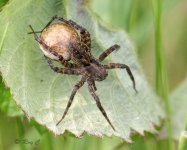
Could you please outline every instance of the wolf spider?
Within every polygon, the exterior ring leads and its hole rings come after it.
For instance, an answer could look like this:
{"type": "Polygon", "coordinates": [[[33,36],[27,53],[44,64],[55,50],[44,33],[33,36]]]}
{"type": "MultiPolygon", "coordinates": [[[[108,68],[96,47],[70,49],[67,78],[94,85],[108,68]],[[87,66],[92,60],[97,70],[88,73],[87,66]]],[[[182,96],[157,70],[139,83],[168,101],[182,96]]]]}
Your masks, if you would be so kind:
{"type": "Polygon", "coordinates": [[[85,82],[87,82],[89,91],[91,95],[94,99],[97,106],[111,127],[115,132],[115,129],[107,115],[101,103],[99,98],[96,94],[97,89],[95,85],[95,81],[102,81],[108,76],[107,69],[113,69],[117,68],[126,69],[126,70],[132,81],[134,90],[137,92],[135,85],[135,81],[130,69],[126,64],[113,63],[105,64],[101,63],[106,57],[114,51],[119,49],[121,47],[116,44],[112,46],[106,50],[102,53],[100,55],[98,59],[94,58],[91,52],[91,40],[89,32],[83,27],[79,25],[75,22],[71,20],[66,20],[61,17],[57,16],[53,16],[51,20],[47,24],[41,31],[34,31],[31,25],[30,26],[31,30],[33,31],[28,34],[34,34],[35,39],[39,44],[50,67],[54,72],[71,75],[82,75],[82,79],[75,84],[68,102],[64,112],[61,118],[56,125],[58,125],[65,117],[73,101],[75,95],[79,88],[81,88],[85,82]],[[55,67],[52,61],[53,59],[59,62],[65,66],[63,68],[55,67]],[[55,19],[59,23],[52,23],[55,19]],[[36,33],[41,33],[39,37],[36,33]]]}

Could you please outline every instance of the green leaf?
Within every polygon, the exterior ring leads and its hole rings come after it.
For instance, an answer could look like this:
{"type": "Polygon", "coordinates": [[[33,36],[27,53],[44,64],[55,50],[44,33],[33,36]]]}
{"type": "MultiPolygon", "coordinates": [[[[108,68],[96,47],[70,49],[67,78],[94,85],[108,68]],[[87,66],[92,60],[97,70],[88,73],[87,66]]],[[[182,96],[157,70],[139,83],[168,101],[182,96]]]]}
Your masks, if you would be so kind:
{"type": "Polygon", "coordinates": [[[92,135],[101,136],[105,135],[110,136],[114,135],[122,138],[129,142],[131,141],[130,136],[133,130],[143,135],[145,131],[156,133],[154,125],[160,125],[160,118],[164,118],[164,113],[159,100],[149,86],[140,68],[134,51],[133,46],[128,37],[123,31],[112,31],[103,26],[88,8],[85,1],[81,0],[71,0],[65,1],[53,0],[42,0],[38,1],[30,0],[26,1],[20,0],[14,0],[8,5],[0,15],[0,70],[17,103],[26,114],[28,118],[34,117],[37,122],[45,126],[56,134],[63,134],[66,129],[77,136],[81,136],[85,131],[92,135]],[[94,56],[98,57],[98,55],[109,47],[114,44],[119,44],[122,48],[116,53],[112,54],[106,62],[113,62],[124,63],[129,65],[135,77],[138,91],[138,95],[134,92],[131,81],[125,70],[117,70],[109,71],[109,75],[107,79],[101,82],[96,83],[97,89],[97,94],[99,95],[101,102],[111,121],[114,125],[117,131],[115,133],[96,106],[95,102],[88,92],[86,83],[76,95],[73,103],[65,119],[61,122],[59,126],[56,126],[57,121],[61,118],[74,85],[81,78],[77,76],[71,76],[54,73],[48,66],[46,61],[33,36],[26,34],[30,31],[28,25],[30,24],[37,30],[42,29],[50,19],[50,18],[56,14],[75,21],[89,30],[92,37],[92,52],[94,56]]]}
{"type": "Polygon", "coordinates": [[[9,1],[7,0],[1,0],[0,3],[0,10],[1,8],[2,7],[9,1]]]}

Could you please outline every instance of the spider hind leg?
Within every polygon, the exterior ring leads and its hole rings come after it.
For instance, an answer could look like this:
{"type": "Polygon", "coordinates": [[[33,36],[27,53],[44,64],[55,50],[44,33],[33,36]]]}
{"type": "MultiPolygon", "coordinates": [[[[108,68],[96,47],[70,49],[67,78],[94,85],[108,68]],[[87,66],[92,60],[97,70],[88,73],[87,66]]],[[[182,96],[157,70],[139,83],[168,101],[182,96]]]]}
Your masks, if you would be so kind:
{"type": "Polygon", "coordinates": [[[64,112],[62,117],[61,118],[57,123],[56,126],[58,126],[60,122],[64,119],[72,103],[75,95],[79,88],[82,87],[85,81],[85,78],[84,77],[78,82],[77,83],[74,87],[69,100],[64,112]]]}
{"type": "Polygon", "coordinates": [[[100,111],[103,115],[107,121],[114,131],[116,131],[114,126],[112,124],[110,120],[107,115],[107,114],[101,104],[99,97],[96,95],[93,83],[93,81],[87,80],[88,86],[89,91],[91,95],[94,99],[96,102],[96,104],[100,111]]]}

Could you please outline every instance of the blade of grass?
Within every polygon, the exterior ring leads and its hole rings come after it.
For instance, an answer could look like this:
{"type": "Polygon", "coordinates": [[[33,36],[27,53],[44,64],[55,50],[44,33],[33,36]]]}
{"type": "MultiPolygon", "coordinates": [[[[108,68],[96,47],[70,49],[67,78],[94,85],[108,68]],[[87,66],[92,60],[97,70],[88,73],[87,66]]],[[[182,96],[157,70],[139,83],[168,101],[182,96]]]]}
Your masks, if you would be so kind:
{"type": "Polygon", "coordinates": [[[129,5],[129,10],[127,18],[127,32],[130,32],[132,27],[133,27],[133,25],[136,21],[136,6],[137,0],[132,0],[130,4],[129,5]]]}
{"type": "Polygon", "coordinates": [[[155,57],[156,63],[155,61],[156,67],[156,90],[157,94],[161,96],[164,100],[165,102],[165,106],[166,114],[168,119],[166,123],[167,127],[168,135],[168,149],[170,150],[174,150],[173,135],[171,117],[171,110],[169,101],[168,86],[167,72],[165,59],[164,55],[164,51],[162,47],[161,30],[161,9],[162,5],[161,4],[161,0],[152,0],[153,11],[154,15],[155,34],[155,57]]]}
{"type": "Polygon", "coordinates": [[[0,150],[3,150],[3,143],[2,139],[1,130],[0,131],[0,150]]]}
{"type": "Polygon", "coordinates": [[[45,133],[45,134],[40,137],[42,137],[41,142],[39,146],[39,149],[52,150],[53,148],[52,136],[51,138],[52,134],[49,132],[45,133]]]}
{"type": "MultiPolygon", "coordinates": [[[[17,124],[17,129],[18,135],[20,140],[23,139],[23,138],[25,134],[24,127],[21,121],[21,118],[17,118],[16,122],[17,124]]],[[[19,146],[20,146],[20,150],[26,150],[26,148],[24,144],[20,143],[19,146]]]]}
{"type": "Polygon", "coordinates": [[[179,141],[178,150],[186,150],[187,148],[187,121],[186,119],[185,128],[185,129],[181,134],[179,141]]]}
{"type": "Polygon", "coordinates": [[[46,139],[46,143],[45,144],[47,143],[47,146],[49,150],[52,150],[53,148],[53,142],[52,141],[53,135],[48,132],[47,135],[46,139]]]}
{"type": "Polygon", "coordinates": [[[187,148],[187,131],[183,131],[181,134],[179,141],[179,145],[178,150],[186,150],[187,148]]]}

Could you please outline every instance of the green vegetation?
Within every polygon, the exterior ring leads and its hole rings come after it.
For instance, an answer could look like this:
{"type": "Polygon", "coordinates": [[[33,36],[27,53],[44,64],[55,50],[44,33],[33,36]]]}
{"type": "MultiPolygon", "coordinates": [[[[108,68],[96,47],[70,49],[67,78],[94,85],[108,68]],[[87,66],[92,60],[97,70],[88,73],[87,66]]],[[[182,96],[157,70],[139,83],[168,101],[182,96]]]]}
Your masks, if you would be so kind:
{"type": "MultiPolygon", "coordinates": [[[[121,149],[130,150],[174,150],[176,149],[185,150],[187,146],[186,134],[187,124],[187,115],[186,110],[187,102],[186,98],[187,80],[185,80],[187,72],[186,68],[187,56],[186,50],[187,46],[185,41],[187,34],[186,24],[187,22],[187,2],[184,0],[167,0],[163,1],[159,0],[146,1],[132,0],[90,0],[85,11],[80,4],[76,4],[74,0],[59,1],[59,0],[47,2],[43,0],[36,2],[30,0],[22,4],[20,0],[10,1],[8,6],[0,12],[0,67],[3,79],[11,89],[6,89],[2,81],[0,85],[0,150],[8,149],[12,150],[17,149],[56,149],[74,149],[123,150],[121,149]],[[72,78],[54,74],[48,67],[32,36],[26,34],[29,31],[28,24],[32,24],[35,29],[40,29],[51,17],[57,14],[72,19],[81,24],[90,30],[93,37],[93,54],[96,56],[108,47],[115,43],[121,44],[121,49],[109,57],[108,62],[122,62],[130,65],[137,79],[138,91],[137,95],[133,93],[132,85],[128,77],[123,71],[113,71],[108,79],[98,84],[98,92],[107,111],[112,114],[117,126],[124,126],[117,131],[116,136],[100,138],[86,134],[80,139],[76,139],[71,133],[67,132],[62,136],[55,137],[54,133],[59,134],[65,129],[73,132],[72,122],[74,122],[79,129],[79,134],[82,130],[86,130],[92,134],[96,133],[89,126],[88,120],[86,120],[84,111],[93,119],[92,124],[98,131],[108,135],[113,134],[110,128],[104,129],[107,123],[101,121],[100,114],[95,115],[92,113],[98,110],[91,101],[86,88],[81,90],[69,115],[71,119],[62,125],[62,130],[55,131],[49,124],[49,118],[42,119],[47,115],[37,112],[41,109],[45,110],[45,106],[41,108],[42,103],[47,102],[51,103],[55,99],[61,99],[58,104],[54,104],[49,112],[56,112],[56,105],[65,106],[69,95],[69,92],[78,78],[72,78]],[[29,121],[16,105],[10,93],[10,90],[14,97],[16,103],[23,107],[28,116],[34,117],[29,121]],[[111,31],[111,25],[128,32],[129,38],[123,33],[119,31],[115,32],[111,31]],[[129,37],[135,46],[140,63],[136,60],[136,55],[129,37]],[[78,126],[78,120],[81,117],[86,127],[78,126]],[[132,134],[132,145],[124,141],[118,137],[120,137],[130,142],[129,134],[132,134]],[[103,20],[109,24],[101,27],[99,20],[103,20]],[[160,103],[152,90],[153,88],[160,97],[161,101],[160,103]],[[164,110],[165,112],[165,119],[161,127],[159,117],[164,118],[164,110]],[[117,98],[120,94],[125,103],[118,102],[117,98]],[[111,94],[107,97],[106,87],[110,87],[111,94]],[[53,134],[40,124],[44,124],[54,132],[53,134]],[[148,86],[142,71],[152,86],[148,86]],[[114,113],[113,106],[118,108],[117,114],[114,113]],[[48,93],[48,87],[51,92],[49,97],[43,93],[48,93]],[[156,135],[152,123],[156,125],[157,134],[156,135]],[[130,133],[130,129],[136,130],[135,134],[130,133]],[[91,108],[85,107],[87,103],[93,107],[91,108]],[[112,101],[113,107],[109,105],[108,101],[112,101]],[[145,129],[144,136],[137,134],[142,133],[145,129]],[[124,115],[118,119],[119,113],[124,115]],[[137,113],[141,116],[136,120],[137,113]],[[101,125],[93,120],[102,122],[101,125]],[[93,12],[99,17],[94,17],[93,12]],[[139,68],[143,65],[143,71],[139,68]],[[108,26],[109,30],[103,27],[108,26]],[[34,8],[39,8],[34,11],[34,8]],[[22,16],[21,21],[19,16],[22,16]]],[[[0,1],[0,8],[8,1],[0,1]]]]}

